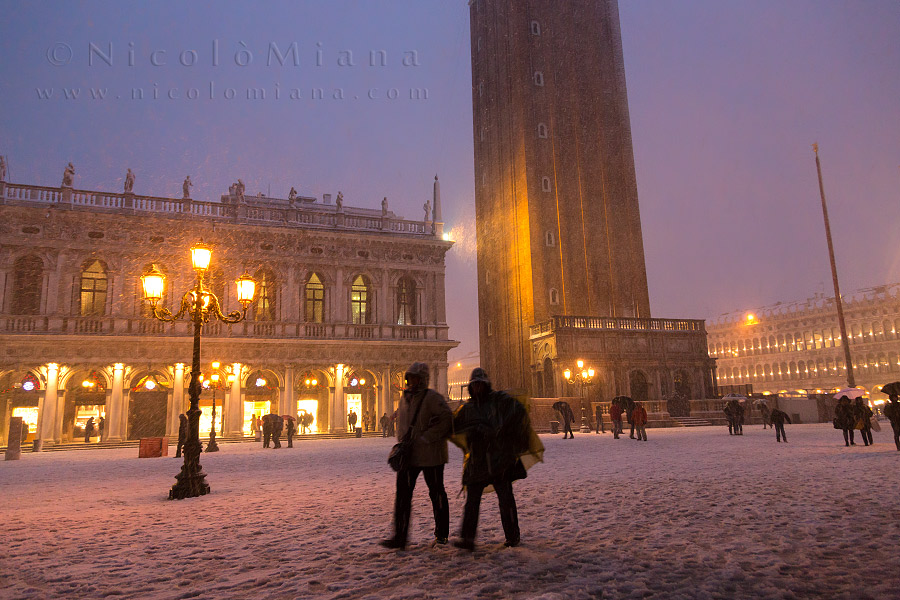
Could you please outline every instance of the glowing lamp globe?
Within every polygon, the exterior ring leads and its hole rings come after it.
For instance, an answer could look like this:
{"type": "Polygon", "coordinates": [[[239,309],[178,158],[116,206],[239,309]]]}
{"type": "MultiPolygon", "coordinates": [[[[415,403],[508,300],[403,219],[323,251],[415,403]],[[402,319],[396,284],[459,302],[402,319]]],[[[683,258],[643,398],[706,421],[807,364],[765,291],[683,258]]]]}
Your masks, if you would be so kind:
{"type": "Polygon", "coordinates": [[[571,378],[571,371],[568,369],[566,369],[563,374],[565,379],[567,379],[567,380],[571,378]]]}
{"type": "Polygon", "coordinates": [[[250,275],[246,273],[236,280],[238,301],[246,308],[253,300],[255,293],[255,280],[250,275]]]}
{"type": "Polygon", "coordinates": [[[211,248],[201,242],[191,247],[191,257],[193,268],[198,271],[204,271],[208,269],[211,259],[211,248]]]}
{"type": "Polygon", "coordinates": [[[153,264],[150,269],[144,272],[141,277],[144,300],[145,299],[154,307],[161,299],[163,294],[165,277],[163,273],[153,264]]]}

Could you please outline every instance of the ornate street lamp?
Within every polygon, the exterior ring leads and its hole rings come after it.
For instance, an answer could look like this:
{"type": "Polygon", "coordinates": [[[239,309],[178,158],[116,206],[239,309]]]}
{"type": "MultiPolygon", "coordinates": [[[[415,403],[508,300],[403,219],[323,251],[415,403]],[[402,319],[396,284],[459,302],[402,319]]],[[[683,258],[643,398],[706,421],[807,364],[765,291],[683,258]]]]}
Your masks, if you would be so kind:
{"type": "Polygon", "coordinates": [[[563,373],[564,377],[569,384],[578,385],[579,393],[581,400],[581,426],[580,431],[583,433],[590,433],[590,427],[587,422],[585,414],[584,397],[584,388],[592,383],[596,371],[591,367],[585,367],[584,360],[578,359],[576,363],[578,371],[573,373],[570,369],[566,369],[563,373]]]}
{"type": "Polygon", "coordinates": [[[157,306],[163,295],[165,280],[163,273],[154,265],[141,276],[144,300],[149,302],[153,317],[161,321],[174,322],[187,313],[193,324],[193,358],[189,388],[190,406],[188,413],[188,437],[184,447],[184,463],[169,494],[169,499],[180,499],[208,494],[210,489],[198,459],[202,450],[199,435],[199,397],[201,392],[200,341],[202,325],[214,317],[225,323],[237,323],[244,319],[255,292],[255,281],[248,275],[241,276],[237,281],[237,295],[243,309],[226,314],[222,312],[218,298],[204,286],[204,277],[210,263],[212,249],[201,242],[191,248],[192,265],[196,273],[195,286],[182,296],[180,309],[174,315],[167,308],[157,306]]]}

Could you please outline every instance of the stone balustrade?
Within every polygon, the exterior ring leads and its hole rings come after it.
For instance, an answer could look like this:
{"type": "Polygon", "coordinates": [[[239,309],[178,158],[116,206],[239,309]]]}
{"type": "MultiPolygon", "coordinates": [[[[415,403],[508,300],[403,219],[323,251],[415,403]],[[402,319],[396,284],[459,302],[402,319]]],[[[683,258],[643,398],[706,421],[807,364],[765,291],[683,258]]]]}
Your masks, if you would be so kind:
{"type": "MultiPolygon", "coordinates": [[[[234,325],[212,322],[204,326],[203,333],[204,337],[263,339],[378,340],[448,340],[448,326],[377,324],[358,325],[347,323],[313,323],[280,321],[272,322],[247,320],[234,325]]],[[[182,337],[191,335],[192,324],[187,320],[168,323],[146,318],[47,316],[37,315],[0,315],[0,334],[102,336],[128,336],[157,335],[182,337]]]]}
{"type": "Polygon", "coordinates": [[[336,228],[362,231],[424,236],[434,236],[430,222],[403,220],[392,213],[385,215],[376,210],[344,207],[340,210],[334,205],[311,202],[306,198],[303,202],[292,204],[285,200],[263,198],[264,203],[271,201],[272,205],[259,204],[258,198],[251,198],[249,202],[216,202],[137,195],[128,193],[117,193],[5,183],[0,184],[0,203],[36,203],[61,206],[68,209],[153,214],[186,218],[197,217],[227,220],[232,222],[278,226],[332,229],[336,228]]]}
{"type": "Polygon", "coordinates": [[[629,331],[688,332],[705,332],[704,320],[676,319],[609,317],[597,317],[563,316],[557,315],[546,321],[537,324],[530,327],[530,334],[532,338],[547,334],[557,330],[564,329],[604,330],[629,331]]]}

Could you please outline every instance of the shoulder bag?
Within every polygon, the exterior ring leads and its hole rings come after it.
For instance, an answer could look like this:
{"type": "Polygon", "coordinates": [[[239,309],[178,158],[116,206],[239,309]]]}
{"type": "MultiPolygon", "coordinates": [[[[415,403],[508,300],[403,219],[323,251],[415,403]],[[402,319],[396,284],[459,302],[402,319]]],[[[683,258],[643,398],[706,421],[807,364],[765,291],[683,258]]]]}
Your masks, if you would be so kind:
{"type": "Polygon", "coordinates": [[[419,403],[412,418],[409,428],[400,441],[393,446],[391,450],[387,461],[391,468],[397,472],[409,468],[410,464],[413,446],[412,432],[416,423],[419,412],[425,400],[426,391],[419,403]]]}

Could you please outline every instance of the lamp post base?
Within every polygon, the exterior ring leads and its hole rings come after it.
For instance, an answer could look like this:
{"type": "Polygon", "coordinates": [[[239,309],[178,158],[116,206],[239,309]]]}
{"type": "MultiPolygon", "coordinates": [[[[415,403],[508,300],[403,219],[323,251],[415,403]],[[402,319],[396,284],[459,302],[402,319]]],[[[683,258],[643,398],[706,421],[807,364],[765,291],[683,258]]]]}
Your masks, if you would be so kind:
{"type": "Polygon", "coordinates": [[[190,449],[184,447],[185,462],[180,473],[175,477],[177,481],[170,490],[169,495],[169,499],[181,499],[201,496],[210,493],[210,487],[206,480],[206,475],[203,471],[199,461],[200,450],[199,443],[197,448],[190,449]]]}
{"type": "Polygon", "coordinates": [[[220,451],[216,441],[216,434],[212,431],[210,435],[209,441],[205,450],[207,453],[211,452],[215,452],[220,451]]]}

